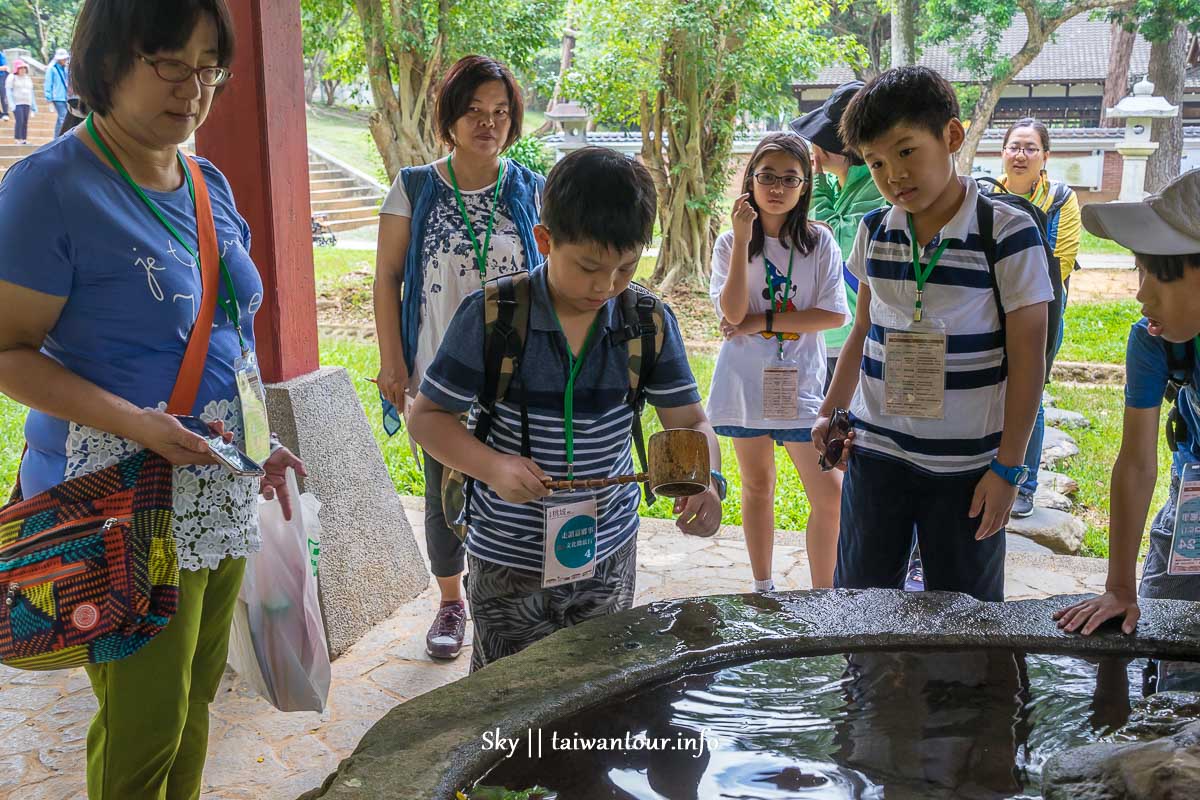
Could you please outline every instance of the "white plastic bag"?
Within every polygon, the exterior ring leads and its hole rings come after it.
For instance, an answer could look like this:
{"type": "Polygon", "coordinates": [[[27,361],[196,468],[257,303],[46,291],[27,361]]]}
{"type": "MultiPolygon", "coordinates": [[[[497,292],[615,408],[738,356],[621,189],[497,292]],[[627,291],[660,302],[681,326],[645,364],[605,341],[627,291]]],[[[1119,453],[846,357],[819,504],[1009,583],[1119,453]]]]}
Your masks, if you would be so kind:
{"type": "Polygon", "coordinates": [[[278,499],[259,502],[262,551],[249,557],[231,632],[229,664],[270,703],[281,711],[323,711],[327,701],[331,673],[327,642],[318,598],[317,569],[320,536],[319,501],[311,494],[300,495],[294,473],[289,468],[287,478],[293,502],[293,520],[285,521],[278,499]]]}

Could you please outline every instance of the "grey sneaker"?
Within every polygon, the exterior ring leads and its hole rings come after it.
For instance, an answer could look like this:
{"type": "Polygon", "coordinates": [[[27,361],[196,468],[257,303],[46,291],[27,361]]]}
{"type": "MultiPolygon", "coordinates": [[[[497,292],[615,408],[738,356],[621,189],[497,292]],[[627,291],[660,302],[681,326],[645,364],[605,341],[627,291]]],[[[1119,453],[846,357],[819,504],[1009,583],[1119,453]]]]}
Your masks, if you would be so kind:
{"type": "Polygon", "coordinates": [[[436,617],[427,634],[426,641],[427,653],[433,658],[447,660],[457,658],[463,645],[465,633],[466,611],[463,601],[443,603],[440,607],[436,617]]]}
{"type": "Polygon", "coordinates": [[[1020,491],[1012,507],[1011,516],[1015,518],[1026,518],[1032,515],[1034,508],[1033,495],[1024,491],[1020,491]]]}

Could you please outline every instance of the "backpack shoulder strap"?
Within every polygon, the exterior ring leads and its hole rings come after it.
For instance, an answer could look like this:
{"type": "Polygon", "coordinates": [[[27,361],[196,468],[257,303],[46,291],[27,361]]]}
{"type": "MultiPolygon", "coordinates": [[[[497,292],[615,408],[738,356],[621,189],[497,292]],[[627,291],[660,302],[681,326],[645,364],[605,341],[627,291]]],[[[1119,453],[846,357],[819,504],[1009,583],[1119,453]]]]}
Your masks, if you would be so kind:
{"type": "MultiPolygon", "coordinates": [[[[641,424],[641,416],[645,403],[645,387],[649,381],[661,352],[666,329],[665,306],[659,298],[639,284],[632,283],[623,292],[620,299],[622,326],[619,335],[626,345],[628,354],[629,386],[627,401],[633,410],[632,437],[643,472],[648,470],[644,436],[641,424]]],[[[644,488],[647,504],[654,504],[655,498],[648,481],[644,488]]]]}
{"type": "Polygon", "coordinates": [[[976,178],[975,179],[980,188],[980,194],[999,193],[1010,193],[1006,186],[990,176],[983,175],[976,178]]]}
{"type": "Polygon", "coordinates": [[[995,209],[993,201],[981,192],[978,196],[976,207],[976,217],[982,249],[984,253],[989,271],[990,281],[999,318],[1002,333],[1006,328],[1006,316],[1000,292],[996,270],[996,263],[997,259],[995,237],[995,209]]]}

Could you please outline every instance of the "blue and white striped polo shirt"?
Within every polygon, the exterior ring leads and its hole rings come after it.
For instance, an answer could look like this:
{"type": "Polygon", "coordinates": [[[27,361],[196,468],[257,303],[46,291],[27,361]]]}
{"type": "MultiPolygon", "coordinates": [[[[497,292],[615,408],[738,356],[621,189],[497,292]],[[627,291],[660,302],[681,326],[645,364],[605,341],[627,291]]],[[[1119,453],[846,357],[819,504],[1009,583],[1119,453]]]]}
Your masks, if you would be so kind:
{"type": "MultiPolygon", "coordinates": [[[[897,206],[887,210],[872,236],[866,221],[861,223],[847,267],[870,287],[872,325],[865,345],[859,383],[850,411],[856,416],[856,448],[900,460],[932,473],[951,474],[973,471],[987,466],[996,453],[1003,429],[1007,367],[1003,335],[986,258],[981,243],[976,215],[978,192],[976,181],[960,177],[967,193],[957,213],[925,248],[921,261],[926,264],[943,238],[949,243],[925,285],[923,300],[925,318],[943,322],[947,336],[944,419],[925,419],[884,414],[885,344],[887,332],[912,318],[916,290],[906,212],[897,206]]],[[[995,202],[996,276],[1005,313],[1054,299],[1046,259],[1035,222],[1023,211],[995,202]]]]}
{"type": "MultiPolygon", "coordinates": [[[[552,478],[566,478],[563,393],[569,374],[567,342],[559,326],[547,288],[546,265],[532,271],[530,322],[522,362],[509,393],[511,400],[499,403],[488,444],[504,454],[520,454],[521,425],[518,382],[524,382],[533,460],[552,478]]],[[[576,478],[606,477],[634,472],[631,444],[632,411],[625,399],[629,389],[627,347],[614,339],[622,324],[616,297],[600,308],[596,331],[576,381],[574,401],[576,478]]],[[[542,503],[510,504],[482,484],[476,484],[467,541],[467,552],[486,561],[540,573],[542,567],[545,511],[542,503]]],[[[478,291],[463,300],[424,378],[420,391],[442,408],[461,414],[472,408],[484,385],[484,320],[483,293],[478,291]]],[[[677,407],[701,401],[675,318],[669,311],[662,350],[645,390],[648,403],[660,407],[677,407]]],[[[604,561],[638,532],[640,487],[628,484],[598,491],[597,561],[604,561]]]]}

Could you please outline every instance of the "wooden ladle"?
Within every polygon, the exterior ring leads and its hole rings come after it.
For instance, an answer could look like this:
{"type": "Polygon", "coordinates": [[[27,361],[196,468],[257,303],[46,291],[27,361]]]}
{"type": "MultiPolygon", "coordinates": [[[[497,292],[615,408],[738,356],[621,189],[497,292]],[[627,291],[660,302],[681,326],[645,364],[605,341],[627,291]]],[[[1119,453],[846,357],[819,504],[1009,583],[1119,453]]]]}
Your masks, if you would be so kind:
{"type": "Polygon", "coordinates": [[[597,489],[621,484],[649,482],[654,493],[666,497],[687,497],[704,492],[710,485],[710,463],[707,437],[701,432],[690,429],[668,429],[651,435],[648,444],[649,472],[601,478],[566,480],[547,480],[542,483],[551,490],[597,489]]]}

